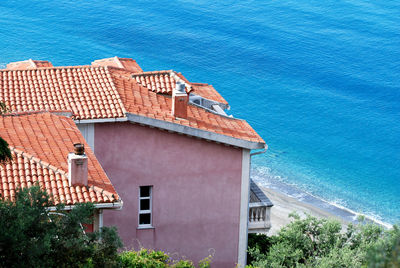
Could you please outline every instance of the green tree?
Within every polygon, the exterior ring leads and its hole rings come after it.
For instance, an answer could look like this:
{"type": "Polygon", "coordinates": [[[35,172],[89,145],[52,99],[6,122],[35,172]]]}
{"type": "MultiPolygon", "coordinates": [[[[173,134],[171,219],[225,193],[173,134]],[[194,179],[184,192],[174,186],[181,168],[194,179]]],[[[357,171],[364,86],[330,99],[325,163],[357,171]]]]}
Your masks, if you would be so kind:
{"type": "Polygon", "coordinates": [[[47,193],[41,190],[39,186],[17,190],[14,203],[8,200],[0,200],[0,267],[111,267],[118,266],[118,249],[122,244],[115,229],[103,227],[101,232],[84,234],[82,224],[91,223],[94,210],[93,204],[80,204],[68,212],[64,211],[62,205],[58,206],[56,212],[51,212],[47,209],[53,204],[47,193]]]}
{"type": "Polygon", "coordinates": [[[399,267],[400,259],[400,231],[395,225],[393,229],[386,230],[380,226],[362,221],[361,223],[356,225],[350,224],[343,228],[339,222],[331,219],[320,219],[310,216],[302,219],[296,214],[289,215],[295,220],[283,228],[282,228],[276,236],[268,237],[264,235],[252,235],[249,239],[249,261],[253,267],[372,267],[399,267]]]}
{"type": "Polygon", "coordinates": [[[386,232],[384,236],[377,240],[374,246],[370,250],[367,257],[367,262],[369,267],[400,267],[400,230],[398,226],[394,226],[392,230],[388,232],[386,232]]]}

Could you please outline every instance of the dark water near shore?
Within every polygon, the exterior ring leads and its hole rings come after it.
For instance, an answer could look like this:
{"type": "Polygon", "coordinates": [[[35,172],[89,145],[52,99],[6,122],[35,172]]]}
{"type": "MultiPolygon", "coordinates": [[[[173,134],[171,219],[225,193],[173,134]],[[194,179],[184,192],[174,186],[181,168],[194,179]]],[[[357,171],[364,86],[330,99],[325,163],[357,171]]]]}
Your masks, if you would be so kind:
{"type": "Polygon", "coordinates": [[[155,2],[139,1],[0,1],[0,64],[29,58],[49,60],[55,65],[78,65],[87,64],[96,59],[113,56],[131,57],[137,60],[144,70],[171,69],[182,72],[190,81],[211,83],[225,97],[232,107],[230,113],[237,117],[246,119],[269,144],[269,152],[253,158],[253,173],[257,181],[283,188],[289,185],[300,192],[307,192],[316,197],[393,224],[400,220],[400,1],[381,1],[374,3],[353,0],[325,1],[220,1],[159,1],[155,2]]]}

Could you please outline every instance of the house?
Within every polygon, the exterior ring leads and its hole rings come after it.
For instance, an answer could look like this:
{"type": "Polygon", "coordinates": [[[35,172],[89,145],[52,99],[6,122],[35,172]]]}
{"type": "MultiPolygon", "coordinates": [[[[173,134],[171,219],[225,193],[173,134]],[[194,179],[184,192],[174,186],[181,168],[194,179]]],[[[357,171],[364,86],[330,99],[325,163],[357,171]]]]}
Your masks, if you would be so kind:
{"type": "MultiPolygon", "coordinates": [[[[69,211],[75,204],[90,202],[94,203],[95,211],[93,224],[87,226],[89,231],[98,230],[103,226],[103,210],[122,209],[122,201],[89,146],[85,142],[82,135],[71,118],[61,115],[53,114],[46,112],[32,112],[28,113],[20,113],[8,114],[0,116],[0,136],[8,142],[12,155],[12,161],[0,165],[0,197],[13,201],[15,197],[16,189],[29,187],[37,183],[51,196],[55,205],[62,203],[66,205],[65,209],[69,211]]],[[[50,210],[56,210],[53,206],[50,210]]]]}
{"type": "MultiPolygon", "coordinates": [[[[213,266],[218,267],[233,267],[237,262],[241,267],[245,264],[249,221],[250,165],[252,150],[266,150],[266,144],[247,122],[227,115],[225,111],[229,106],[225,99],[210,85],[202,83],[191,83],[181,74],[171,70],[146,72],[132,59],[115,57],[95,61],[86,66],[55,67],[48,61],[26,61],[7,64],[7,69],[0,70],[0,99],[12,112],[35,111],[70,111],[73,119],[90,147],[124,201],[124,210],[105,211],[103,217],[105,225],[116,225],[126,247],[144,247],[164,250],[170,253],[177,252],[196,262],[214,252],[213,266]]],[[[261,207],[263,212],[252,218],[252,223],[260,223],[255,228],[265,231],[269,228],[268,204],[257,201],[254,207],[261,207]]]]}

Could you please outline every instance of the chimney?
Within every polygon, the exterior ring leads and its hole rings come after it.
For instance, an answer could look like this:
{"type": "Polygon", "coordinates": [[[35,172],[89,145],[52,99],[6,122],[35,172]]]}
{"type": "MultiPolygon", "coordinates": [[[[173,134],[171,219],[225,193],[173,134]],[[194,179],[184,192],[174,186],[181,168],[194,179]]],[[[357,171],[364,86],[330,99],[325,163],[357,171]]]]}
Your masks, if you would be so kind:
{"type": "Polygon", "coordinates": [[[187,118],[188,95],[185,90],[185,84],[179,81],[176,83],[176,87],[172,94],[172,114],[173,116],[178,118],[185,119],[187,118]]]}
{"type": "Polygon", "coordinates": [[[87,186],[88,180],[88,159],[85,153],[84,148],[84,144],[78,143],[74,145],[74,153],[69,153],[68,156],[68,174],[69,186],[78,185],[82,185],[87,186]]]}

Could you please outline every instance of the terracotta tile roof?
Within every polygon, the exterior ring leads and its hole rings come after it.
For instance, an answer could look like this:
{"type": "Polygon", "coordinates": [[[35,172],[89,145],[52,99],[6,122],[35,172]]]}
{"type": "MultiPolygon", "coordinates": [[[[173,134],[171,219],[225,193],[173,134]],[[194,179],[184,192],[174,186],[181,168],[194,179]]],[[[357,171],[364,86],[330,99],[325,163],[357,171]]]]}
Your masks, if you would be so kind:
{"type": "Polygon", "coordinates": [[[101,66],[105,66],[121,68],[129,71],[135,73],[139,72],[143,72],[143,71],[140,66],[136,63],[136,61],[130,58],[124,58],[114,57],[112,58],[108,58],[104,59],[96,60],[90,64],[96,67],[101,66]]]}
{"type": "Polygon", "coordinates": [[[240,139],[256,142],[264,143],[263,139],[256,133],[246,121],[227,117],[212,113],[204,109],[192,105],[188,105],[188,116],[187,120],[183,119],[177,119],[171,115],[172,103],[172,99],[167,96],[158,94],[148,90],[140,85],[131,77],[130,73],[122,70],[115,69],[111,71],[114,82],[124,104],[127,112],[147,117],[187,126],[220,134],[240,139]]]}
{"type": "Polygon", "coordinates": [[[205,98],[216,101],[223,104],[228,105],[228,102],[215,90],[213,86],[208,84],[202,83],[191,83],[192,88],[194,93],[205,98]]]}
{"type": "Polygon", "coordinates": [[[181,81],[190,86],[185,89],[189,93],[191,92],[204,98],[218,102],[223,104],[228,105],[227,101],[210,85],[203,83],[191,83],[180,73],[175,72],[171,70],[164,71],[156,71],[137,73],[133,74],[133,76],[139,84],[145,87],[154,92],[163,94],[172,95],[172,92],[175,87],[177,81],[181,81]]]}
{"type": "Polygon", "coordinates": [[[0,193],[2,197],[13,199],[16,188],[30,186],[36,182],[53,196],[55,203],[63,202],[70,205],[82,202],[107,203],[119,201],[119,197],[107,176],[90,148],[85,141],[72,119],[43,112],[0,116],[0,136],[7,141],[12,149],[13,161],[9,163],[0,165],[0,193]],[[85,143],[86,153],[88,160],[88,186],[68,185],[68,170],[67,157],[68,153],[73,151],[73,143],[85,143]]]}
{"type": "Polygon", "coordinates": [[[47,110],[68,110],[72,111],[76,119],[111,118],[124,117],[124,110],[114,86],[110,75],[106,67],[97,67],[80,66],[76,67],[58,67],[27,70],[0,70],[0,101],[4,102],[11,111],[17,112],[47,110]]]}
{"type": "Polygon", "coordinates": [[[97,67],[89,66],[39,68],[27,70],[0,70],[0,102],[4,102],[11,111],[16,112],[45,110],[50,111],[63,110],[72,111],[74,120],[91,119],[126,118],[126,112],[148,117],[224,135],[256,143],[264,143],[261,137],[243,120],[235,119],[212,113],[202,108],[188,105],[188,120],[178,120],[171,115],[171,94],[177,80],[182,79],[194,93],[206,98],[215,100],[223,104],[228,104],[211,85],[188,82],[181,74],[171,71],[143,72],[134,72],[121,63],[138,65],[130,59],[112,58],[93,62],[94,65],[102,65],[97,67]],[[124,68],[113,66],[119,61],[124,68]]]}
{"type": "MultiPolygon", "coordinates": [[[[165,70],[161,71],[156,71],[136,73],[131,76],[137,80],[135,81],[153,92],[165,94],[172,95],[172,92],[175,88],[176,82],[179,81],[185,82],[185,80],[176,75],[174,71],[170,70],[165,70]]],[[[191,92],[191,88],[186,88],[186,92],[191,92]]]]}
{"type": "Polygon", "coordinates": [[[12,70],[18,70],[33,69],[47,67],[51,67],[53,66],[50,62],[46,61],[40,61],[29,59],[29,60],[17,62],[15,62],[7,64],[7,69],[12,70]]]}

